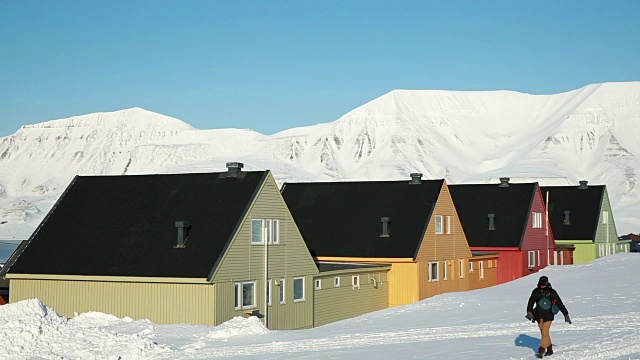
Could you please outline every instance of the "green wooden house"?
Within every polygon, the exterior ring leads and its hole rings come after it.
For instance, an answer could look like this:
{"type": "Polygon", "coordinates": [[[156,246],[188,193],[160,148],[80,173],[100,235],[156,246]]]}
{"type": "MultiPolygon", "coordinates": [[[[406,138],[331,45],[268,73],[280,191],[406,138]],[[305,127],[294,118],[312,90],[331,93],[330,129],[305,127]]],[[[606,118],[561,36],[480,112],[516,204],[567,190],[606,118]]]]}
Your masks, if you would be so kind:
{"type": "Polygon", "coordinates": [[[607,191],[606,185],[587,185],[587,181],[580,181],[578,186],[549,186],[541,187],[543,197],[548,204],[547,210],[551,227],[556,243],[576,246],[573,255],[573,264],[581,264],[605,256],[621,252],[629,252],[629,242],[619,240],[612,210],[607,191]]]}
{"type": "Polygon", "coordinates": [[[311,328],[314,324],[314,278],[319,272],[280,194],[277,184],[269,171],[244,172],[240,163],[228,163],[228,172],[214,173],[115,176],[76,176],[28,241],[21,253],[7,265],[6,277],[10,282],[10,303],[35,297],[65,316],[90,311],[100,311],[121,317],[146,318],[157,323],[185,323],[217,325],[236,316],[257,315],[272,329],[294,329],[311,328]]]}

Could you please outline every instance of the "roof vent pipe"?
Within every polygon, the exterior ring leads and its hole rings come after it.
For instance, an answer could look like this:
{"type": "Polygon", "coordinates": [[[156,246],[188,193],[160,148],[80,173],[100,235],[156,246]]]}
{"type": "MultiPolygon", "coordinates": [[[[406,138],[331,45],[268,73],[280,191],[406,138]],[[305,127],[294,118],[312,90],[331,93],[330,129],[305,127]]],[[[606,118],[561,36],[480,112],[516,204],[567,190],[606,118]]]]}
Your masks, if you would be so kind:
{"type": "Polygon", "coordinates": [[[570,219],[570,212],[569,210],[565,210],[564,213],[564,217],[563,224],[565,225],[569,225],[571,224],[570,219]]]}
{"type": "Polygon", "coordinates": [[[229,162],[225,164],[228,170],[228,174],[227,177],[237,177],[241,171],[243,167],[243,163],[237,162],[229,162]]]}
{"type": "Polygon", "coordinates": [[[188,236],[188,232],[191,227],[190,223],[186,221],[178,221],[174,224],[177,229],[177,244],[173,247],[176,248],[185,248],[186,241],[188,236]]]}
{"type": "Polygon", "coordinates": [[[495,230],[495,214],[488,214],[488,220],[489,222],[488,226],[488,230],[495,230]]]}
{"type": "Polygon", "coordinates": [[[423,174],[421,173],[411,173],[410,175],[411,179],[410,184],[421,184],[421,179],[423,174]]]}
{"type": "Polygon", "coordinates": [[[500,180],[501,184],[500,182],[499,187],[509,187],[509,182],[510,178],[506,177],[501,177],[500,180]]]}
{"type": "Polygon", "coordinates": [[[390,236],[389,231],[390,233],[390,224],[391,218],[389,217],[383,217],[381,218],[382,226],[382,235],[381,233],[380,237],[388,237],[390,236]]]}
{"type": "Polygon", "coordinates": [[[589,182],[585,180],[581,180],[580,182],[579,180],[579,189],[585,190],[588,189],[587,183],[589,182]]]}

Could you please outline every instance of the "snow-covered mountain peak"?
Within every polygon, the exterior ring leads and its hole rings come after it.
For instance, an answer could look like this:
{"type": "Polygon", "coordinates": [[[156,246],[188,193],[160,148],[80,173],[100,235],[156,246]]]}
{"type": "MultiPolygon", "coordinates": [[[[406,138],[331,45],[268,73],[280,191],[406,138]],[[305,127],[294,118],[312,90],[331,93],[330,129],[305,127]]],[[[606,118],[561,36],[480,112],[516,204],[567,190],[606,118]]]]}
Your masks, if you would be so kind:
{"type": "Polygon", "coordinates": [[[173,130],[177,131],[192,130],[193,128],[188,124],[178,119],[157,113],[137,107],[110,112],[100,112],[60,119],[29,125],[22,126],[20,130],[35,129],[54,129],[58,128],[65,129],[80,128],[111,127],[149,129],[157,128],[165,131],[169,131],[173,130]]]}
{"type": "Polygon", "coordinates": [[[640,141],[640,82],[595,84],[555,95],[535,95],[506,90],[486,91],[394,90],[360,106],[332,122],[290,129],[268,136],[246,129],[197,130],[180,120],[139,108],[90,114],[25,126],[11,136],[0,138],[0,239],[10,229],[21,234],[29,233],[75,175],[121,175],[151,173],[224,171],[226,161],[242,161],[247,169],[270,169],[279,183],[286,181],[377,180],[407,178],[411,172],[420,172],[430,179],[444,178],[450,183],[488,182],[504,176],[529,182],[538,180],[542,185],[575,184],[581,179],[608,186],[615,217],[621,231],[639,231],[633,228],[640,222],[640,141]]]}

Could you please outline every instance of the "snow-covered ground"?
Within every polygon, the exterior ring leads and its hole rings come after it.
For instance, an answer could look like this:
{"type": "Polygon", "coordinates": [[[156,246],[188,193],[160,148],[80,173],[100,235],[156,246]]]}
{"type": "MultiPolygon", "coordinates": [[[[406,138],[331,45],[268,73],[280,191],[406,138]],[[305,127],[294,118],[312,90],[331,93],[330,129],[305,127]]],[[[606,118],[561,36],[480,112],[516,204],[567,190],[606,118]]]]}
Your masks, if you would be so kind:
{"type": "Polygon", "coordinates": [[[444,294],[410,305],[388,309],[308,330],[286,331],[272,331],[265,329],[257,318],[236,318],[216,327],[182,324],[164,325],[154,324],[146,320],[121,319],[102,313],[84,313],[67,320],[36,299],[0,306],[0,359],[211,359],[218,358],[253,359],[533,359],[540,339],[537,327],[524,318],[527,299],[541,274],[547,275],[569,309],[573,324],[568,325],[558,317],[551,330],[555,353],[553,359],[640,359],[640,287],[637,278],[640,273],[640,253],[612,255],[583,265],[553,266],[521,279],[490,288],[468,292],[444,294]]]}

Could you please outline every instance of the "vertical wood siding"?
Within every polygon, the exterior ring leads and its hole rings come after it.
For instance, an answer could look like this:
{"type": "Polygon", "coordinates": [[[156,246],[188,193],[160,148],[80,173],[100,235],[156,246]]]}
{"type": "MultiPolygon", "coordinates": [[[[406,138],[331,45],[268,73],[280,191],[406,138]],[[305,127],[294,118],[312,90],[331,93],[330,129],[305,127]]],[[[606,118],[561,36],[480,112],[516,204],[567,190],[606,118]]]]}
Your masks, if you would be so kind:
{"type": "Polygon", "coordinates": [[[153,322],[162,324],[171,323],[183,323],[217,325],[215,313],[216,305],[215,287],[209,284],[149,283],[126,282],[89,281],[53,280],[11,279],[10,303],[33,298],[38,298],[46,305],[53,308],[61,315],[71,317],[76,313],[96,311],[112,314],[118,317],[130,317],[136,319],[148,319],[153,322]]]}
{"type": "Polygon", "coordinates": [[[315,277],[323,282],[320,290],[314,290],[315,298],[314,304],[315,308],[314,313],[314,327],[321,326],[333,322],[361,315],[370,312],[384,309],[389,307],[389,283],[387,280],[387,270],[383,271],[366,273],[347,273],[342,275],[332,275],[315,277]],[[351,284],[351,279],[352,275],[360,275],[360,288],[354,288],[351,284]],[[341,287],[334,287],[334,277],[341,276],[341,287]],[[377,282],[371,281],[371,275],[375,278],[377,282]]]}
{"type": "Polygon", "coordinates": [[[420,300],[419,287],[419,273],[418,264],[412,262],[410,263],[393,263],[390,271],[389,272],[389,306],[395,306],[409,304],[420,300]]]}

